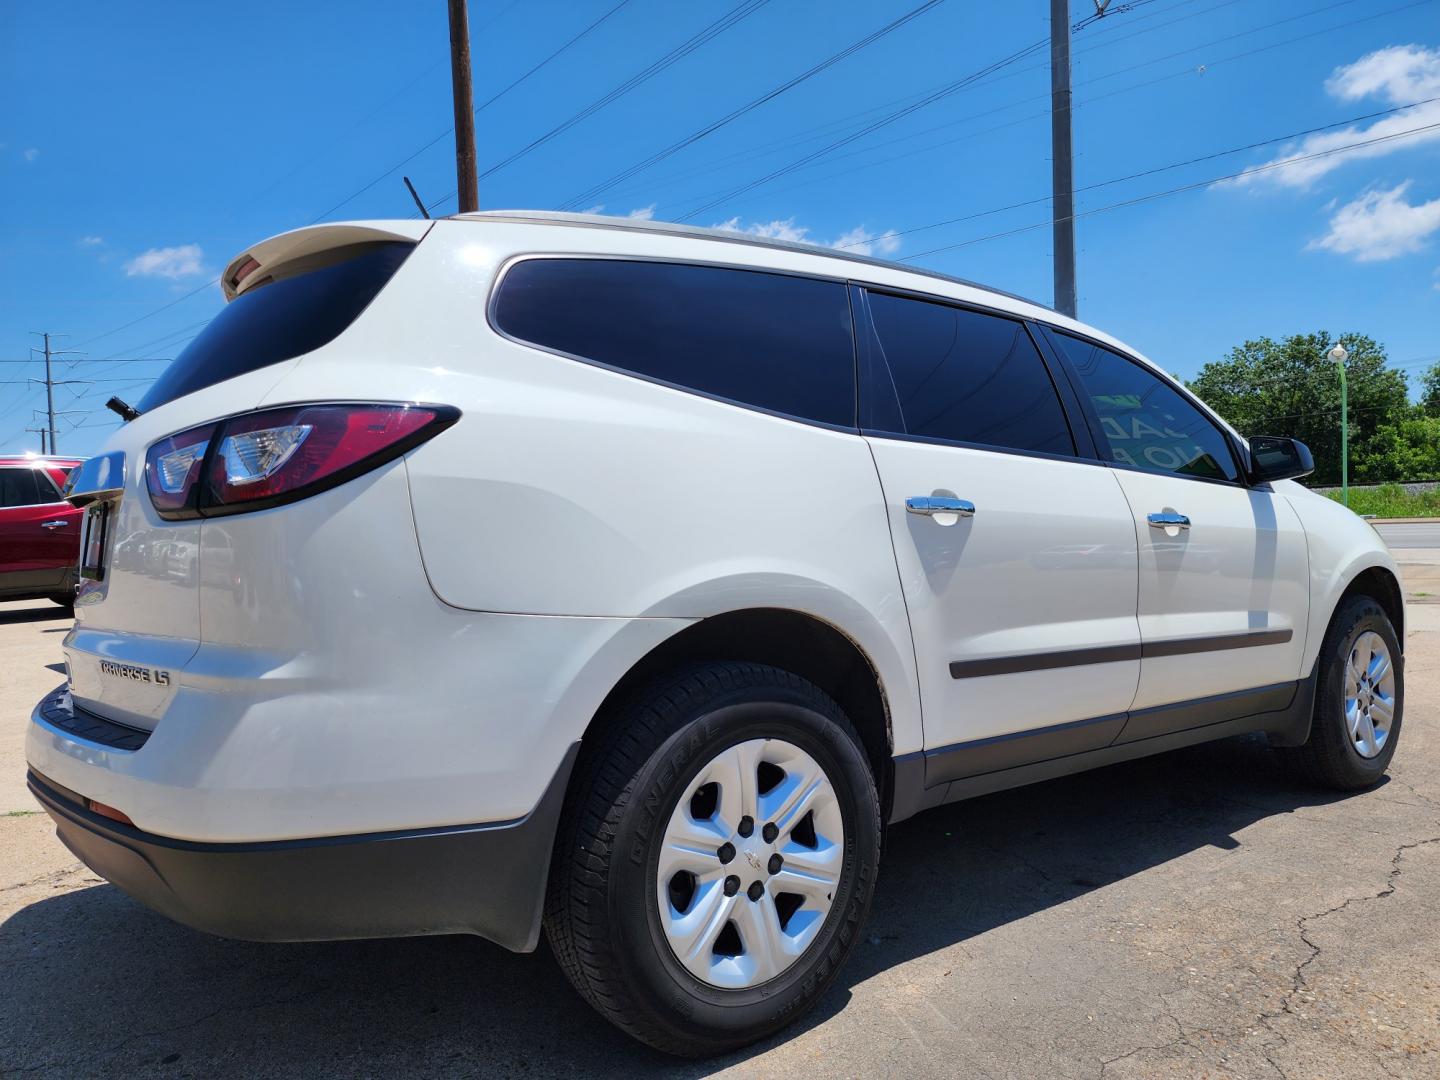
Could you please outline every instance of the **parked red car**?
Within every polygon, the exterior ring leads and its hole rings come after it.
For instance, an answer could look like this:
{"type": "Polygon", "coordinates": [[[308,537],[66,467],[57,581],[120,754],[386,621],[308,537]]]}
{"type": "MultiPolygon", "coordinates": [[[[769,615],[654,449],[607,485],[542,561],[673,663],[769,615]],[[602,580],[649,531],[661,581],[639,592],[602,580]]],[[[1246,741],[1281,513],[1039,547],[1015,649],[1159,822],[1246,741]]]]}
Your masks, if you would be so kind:
{"type": "Polygon", "coordinates": [[[72,469],[82,462],[78,458],[26,455],[0,455],[0,600],[48,598],[68,607],[74,601],[79,551],[82,511],[67,503],[60,494],[72,469]]]}

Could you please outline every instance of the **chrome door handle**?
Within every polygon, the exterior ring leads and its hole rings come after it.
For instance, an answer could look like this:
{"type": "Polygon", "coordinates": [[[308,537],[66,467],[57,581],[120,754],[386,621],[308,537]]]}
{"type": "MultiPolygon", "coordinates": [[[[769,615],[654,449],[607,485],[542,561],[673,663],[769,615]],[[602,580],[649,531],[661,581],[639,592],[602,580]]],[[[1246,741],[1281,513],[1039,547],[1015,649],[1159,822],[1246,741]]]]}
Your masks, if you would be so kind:
{"type": "Polygon", "coordinates": [[[68,520],[54,520],[41,523],[41,527],[47,529],[53,529],[63,527],[68,527],[70,523],[68,520]]]}
{"type": "Polygon", "coordinates": [[[1159,529],[1176,528],[1187,531],[1191,525],[1190,519],[1186,515],[1173,512],[1149,513],[1148,520],[1151,527],[1159,529]]]}
{"type": "Polygon", "coordinates": [[[911,497],[906,500],[906,508],[909,513],[933,517],[937,515],[954,514],[960,517],[973,517],[976,511],[973,503],[962,498],[932,497],[911,497]]]}

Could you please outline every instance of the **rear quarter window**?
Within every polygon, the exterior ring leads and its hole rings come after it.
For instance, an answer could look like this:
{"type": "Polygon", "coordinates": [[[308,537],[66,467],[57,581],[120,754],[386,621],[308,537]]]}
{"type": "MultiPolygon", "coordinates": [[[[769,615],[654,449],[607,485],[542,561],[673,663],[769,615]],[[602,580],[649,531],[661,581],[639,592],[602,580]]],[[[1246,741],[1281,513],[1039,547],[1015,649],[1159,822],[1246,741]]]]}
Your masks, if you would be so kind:
{"type": "Polygon", "coordinates": [[[495,328],[515,340],[726,400],[828,425],[855,426],[854,350],[847,289],[843,283],[766,272],[688,264],[610,259],[534,258],[517,263],[504,275],[493,306],[495,328]]]}
{"type": "Polygon", "coordinates": [[[412,243],[386,241],[344,247],[328,253],[328,265],[253,286],[230,302],[170,364],[137,405],[141,413],[223,381],[307,353],[332,341],[358,317],[395,273],[414,247],[412,243]]]}

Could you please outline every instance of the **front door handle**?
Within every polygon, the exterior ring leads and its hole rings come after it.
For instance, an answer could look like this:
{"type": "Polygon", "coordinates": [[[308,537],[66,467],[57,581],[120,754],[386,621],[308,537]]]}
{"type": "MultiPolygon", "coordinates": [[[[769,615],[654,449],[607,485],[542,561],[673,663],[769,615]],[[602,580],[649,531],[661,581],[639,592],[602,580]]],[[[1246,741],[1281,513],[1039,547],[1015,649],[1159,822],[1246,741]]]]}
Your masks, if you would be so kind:
{"type": "Polygon", "coordinates": [[[41,524],[41,528],[52,529],[70,526],[70,521],[61,519],[44,522],[41,524]]]}
{"type": "Polygon", "coordinates": [[[967,500],[956,498],[929,496],[925,497],[911,497],[906,500],[906,508],[909,513],[932,517],[939,515],[953,514],[959,517],[973,517],[976,511],[974,504],[967,500]]]}
{"type": "Polygon", "coordinates": [[[1176,528],[1187,531],[1191,525],[1190,519],[1186,515],[1174,512],[1167,511],[1165,512],[1151,513],[1147,516],[1150,527],[1160,529],[1176,528]]]}

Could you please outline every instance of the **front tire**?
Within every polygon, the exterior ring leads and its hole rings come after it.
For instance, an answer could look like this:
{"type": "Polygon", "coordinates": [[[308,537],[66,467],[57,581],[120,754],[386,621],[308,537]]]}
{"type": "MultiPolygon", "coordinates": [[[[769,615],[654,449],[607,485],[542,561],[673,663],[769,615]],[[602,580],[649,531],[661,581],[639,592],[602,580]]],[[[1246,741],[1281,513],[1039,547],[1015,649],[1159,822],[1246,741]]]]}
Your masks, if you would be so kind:
{"type": "Polygon", "coordinates": [[[547,935],[561,967],[584,998],[623,1031],[663,1051],[682,1056],[706,1056],[737,1048],[776,1032],[814,1004],[832,981],[857,939],[871,900],[879,859],[881,826],[877,788],[855,729],[835,702],[794,674],[758,664],[729,662],[698,665],[651,684],[604,718],[579,761],[559,830],[545,918],[547,935]]]}
{"type": "Polygon", "coordinates": [[[1403,658],[1398,637],[1386,612],[1372,597],[1361,595],[1347,598],[1337,610],[1328,629],[1317,662],[1320,668],[1310,736],[1304,746],[1280,751],[1288,765],[1302,780],[1343,791],[1366,789],[1378,782],[1387,770],[1395,752],[1401,729],[1404,699],[1403,658]]]}

